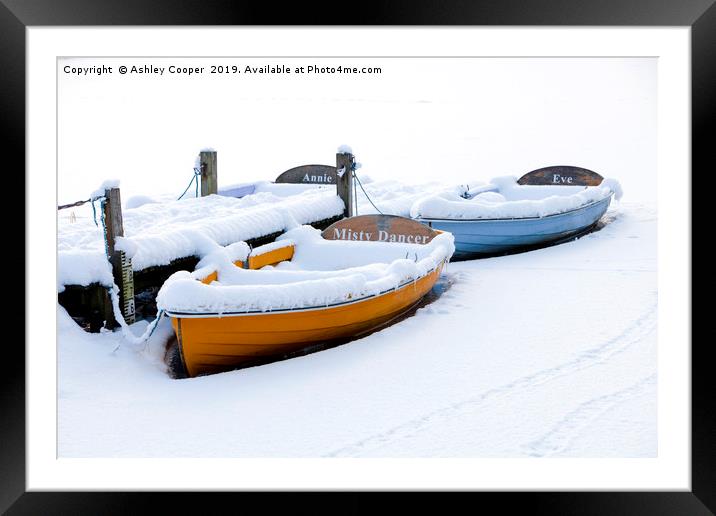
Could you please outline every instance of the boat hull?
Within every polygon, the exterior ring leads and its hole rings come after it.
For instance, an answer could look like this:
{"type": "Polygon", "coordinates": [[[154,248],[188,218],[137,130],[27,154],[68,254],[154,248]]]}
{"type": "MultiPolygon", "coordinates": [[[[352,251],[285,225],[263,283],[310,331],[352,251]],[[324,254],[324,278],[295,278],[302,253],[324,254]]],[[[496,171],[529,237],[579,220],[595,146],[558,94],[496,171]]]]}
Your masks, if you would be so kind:
{"type": "Polygon", "coordinates": [[[600,201],[563,213],[543,217],[506,219],[474,219],[470,220],[452,219],[415,219],[435,229],[451,232],[455,239],[455,249],[454,258],[466,258],[501,254],[533,246],[556,242],[583,232],[598,222],[610,205],[611,195],[600,201]]]}
{"type": "Polygon", "coordinates": [[[379,328],[408,311],[428,293],[438,279],[442,268],[442,264],[421,278],[379,295],[337,305],[309,309],[251,313],[216,316],[185,316],[170,314],[179,345],[182,360],[189,376],[214,373],[271,361],[317,344],[358,336],[379,328]]]}

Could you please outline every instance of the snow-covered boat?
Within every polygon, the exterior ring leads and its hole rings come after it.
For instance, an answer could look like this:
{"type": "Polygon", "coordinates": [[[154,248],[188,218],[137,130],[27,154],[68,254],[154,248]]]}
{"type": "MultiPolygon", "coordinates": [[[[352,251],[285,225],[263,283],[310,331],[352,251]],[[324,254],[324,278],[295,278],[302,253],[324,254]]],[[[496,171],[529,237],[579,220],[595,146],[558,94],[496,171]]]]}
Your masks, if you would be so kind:
{"type": "Polygon", "coordinates": [[[512,176],[500,177],[471,189],[463,188],[445,191],[420,199],[411,207],[411,218],[436,229],[452,233],[455,238],[455,258],[466,258],[484,255],[495,255],[560,241],[584,233],[597,224],[608,208],[612,197],[621,198],[621,189],[617,181],[603,178],[595,172],[577,167],[559,166],[539,169],[526,174],[519,179],[512,176]]]}
{"type": "Polygon", "coordinates": [[[407,218],[384,216],[362,216],[340,221],[321,232],[309,226],[298,226],[286,232],[273,243],[250,250],[243,242],[231,245],[202,259],[194,272],[180,271],[171,276],[162,287],[157,298],[158,307],[171,317],[182,361],[189,377],[273,361],[313,345],[361,335],[385,325],[415,306],[431,289],[454,250],[452,235],[432,230],[407,218]]]}

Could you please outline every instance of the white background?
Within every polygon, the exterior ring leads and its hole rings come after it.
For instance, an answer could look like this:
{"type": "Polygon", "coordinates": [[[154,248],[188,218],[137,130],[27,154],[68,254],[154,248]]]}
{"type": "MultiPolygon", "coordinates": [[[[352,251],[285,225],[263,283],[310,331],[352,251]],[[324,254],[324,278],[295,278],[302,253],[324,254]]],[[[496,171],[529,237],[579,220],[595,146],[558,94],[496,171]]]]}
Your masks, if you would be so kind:
{"type": "Polygon", "coordinates": [[[28,488],[169,489],[295,488],[596,489],[689,488],[688,187],[689,183],[689,29],[209,29],[36,29],[29,29],[28,104],[28,189],[32,194],[29,217],[29,268],[38,272],[28,279],[28,402],[28,488]],[[419,179],[474,177],[484,179],[505,173],[519,174],[549,164],[576,164],[622,179],[627,194],[649,199],[659,193],[659,459],[642,460],[320,460],[55,460],[55,361],[46,344],[54,341],[54,328],[32,323],[55,313],[55,280],[39,261],[54,245],[55,202],[77,201],[110,176],[119,178],[130,194],[153,189],[180,192],[188,181],[198,140],[219,150],[220,183],[272,178],[286,168],[305,162],[331,163],[337,144],[351,143],[367,175],[396,177],[410,167],[419,179]],[[54,121],[57,57],[85,55],[251,55],[284,56],[326,55],[326,40],[334,55],[493,56],[658,56],[656,159],[653,154],[655,122],[648,102],[654,98],[653,66],[646,60],[573,61],[578,73],[543,74],[550,66],[564,66],[565,61],[469,61],[482,64],[465,72],[463,60],[435,60],[434,66],[443,70],[423,82],[405,81],[420,75],[413,60],[379,80],[385,86],[361,89],[352,81],[352,97],[329,96],[327,88],[316,97],[273,83],[278,92],[265,87],[246,92],[241,104],[225,102],[232,85],[223,83],[223,94],[206,94],[206,83],[185,83],[169,90],[149,81],[106,85],[120,92],[115,106],[107,105],[105,93],[66,96],[75,122],[69,122],[56,150],[54,121]],[[443,127],[421,127],[419,113],[436,105],[445,106],[443,127]],[[576,86],[590,85],[586,99],[567,86],[559,95],[549,95],[555,76],[576,86]],[[308,126],[317,132],[316,143],[306,150],[303,119],[315,112],[322,123],[308,126]],[[209,131],[197,130],[198,105],[206,103],[214,113],[209,131]],[[247,103],[254,129],[227,130],[247,103]],[[458,140],[459,129],[470,125],[472,141],[458,140]],[[370,154],[379,138],[391,140],[380,153],[370,154]],[[520,78],[536,77],[538,89],[523,87],[520,78]],[[555,113],[559,122],[545,128],[540,123],[555,113]],[[340,111],[347,102],[370,108],[340,111]],[[660,185],[669,185],[655,192],[654,162],[660,185]],[[584,134],[603,136],[586,145],[584,134]],[[82,144],[89,144],[84,160],[78,158],[82,144]],[[555,138],[554,127],[570,127],[555,138]],[[601,65],[610,71],[604,75],[593,70],[601,65]],[[176,100],[184,87],[192,93],[176,100]],[[57,191],[51,178],[58,169],[57,191]],[[338,111],[337,121],[325,120],[338,111]]]}
{"type": "Polygon", "coordinates": [[[434,180],[458,183],[524,173],[547,165],[575,165],[595,170],[603,176],[619,178],[630,200],[656,200],[656,58],[379,58],[358,59],[334,58],[193,58],[128,58],[60,59],[58,63],[58,121],[59,135],[58,196],[61,204],[85,198],[106,178],[120,179],[123,196],[181,193],[192,174],[193,159],[203,145],[219,151],[219,186],[255,180],[272,180],[287,168],[308,163],[335,164],[334,150],[342,143],[350,144],[363,167],[361,172],[375,179],[397,179],[412,184],[434,180]],[[381,74],[245,74],[245,66],[347,66],[380,66],[381,74]],[[165,68],[164,74],[118,74],[121,66],[165,68]],[[114,73],[98,75],[65,73],[65,68],[86,68],[111,66],[114,73]],[[190,75],[169,74],[169,66],[204,67],[207,73],[190,75]],[[241,74],[210,74],[211,65],[237,66],[241,74]]]}

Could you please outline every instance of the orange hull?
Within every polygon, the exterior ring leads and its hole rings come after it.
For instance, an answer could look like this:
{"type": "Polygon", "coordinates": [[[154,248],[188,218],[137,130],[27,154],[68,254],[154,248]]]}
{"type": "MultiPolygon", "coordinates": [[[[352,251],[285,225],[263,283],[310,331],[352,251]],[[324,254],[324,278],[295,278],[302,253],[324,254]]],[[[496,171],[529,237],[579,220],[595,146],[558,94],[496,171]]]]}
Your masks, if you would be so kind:
{"type": "Polygon", "coordinates": [[[225,316],[193,317],[172,317],[172,323],[179,342],[180,352],[189,376],[225,371],[244,365],[266,362],[279,358],[288,353],[300,350],[314,344],[361,335],[384,325],[413,307],[433,287],[442,269],[442,263],[438,268],[415,281],[377,296],[330,307],[280,312],[267,312],[225,316]]]}

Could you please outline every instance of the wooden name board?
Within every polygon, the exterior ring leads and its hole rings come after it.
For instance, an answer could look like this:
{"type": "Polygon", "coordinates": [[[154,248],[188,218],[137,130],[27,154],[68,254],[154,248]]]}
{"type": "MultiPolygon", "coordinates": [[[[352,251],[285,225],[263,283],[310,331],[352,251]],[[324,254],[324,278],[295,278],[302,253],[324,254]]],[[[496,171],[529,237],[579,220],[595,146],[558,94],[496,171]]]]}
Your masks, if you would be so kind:
{"type": "Polygon", "coordinates": [[[397,243],[426,244],[432,240],[439,233],[427,226],[408,218],[391,215],[361,215],[340,220],[322,231],[323,238],[329,240],[373,241],[397,243]]]}
{"type": "Polygon", "coordinates": [[[320,184],[336,185],[336,167],[327,165],[303,165],[285,171],[276,178],[275,183],[310,184],[320,184]]]}
{"type": "Polygon", "coordinates": [[[568,166],[551,166],[532,171],[522,176],[517,182],[522,185],[554,185],[577,186],[598,186],[603,180],[602,176],[590,170],[578,167],[568,166]]]}

